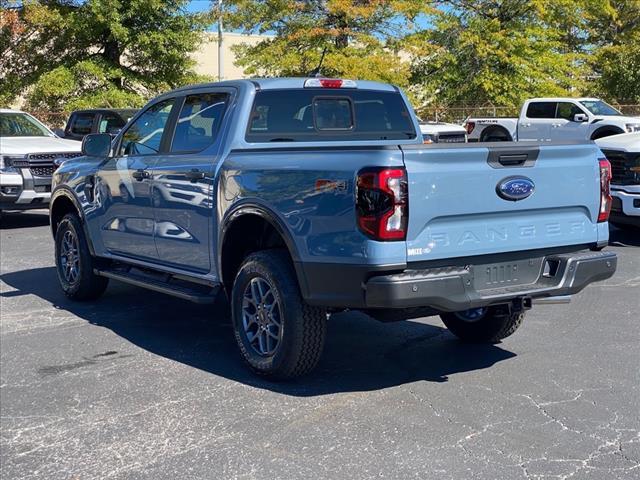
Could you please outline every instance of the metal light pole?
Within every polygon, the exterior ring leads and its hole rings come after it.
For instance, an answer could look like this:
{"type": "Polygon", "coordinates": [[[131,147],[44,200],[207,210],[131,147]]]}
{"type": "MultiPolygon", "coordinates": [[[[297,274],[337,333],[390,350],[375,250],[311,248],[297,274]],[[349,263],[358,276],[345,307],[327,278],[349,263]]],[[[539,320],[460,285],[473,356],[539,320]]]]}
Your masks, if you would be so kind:
{"type": "Polygon", "coordinates": [[[223,0],[218,0],[218,81],[222,81],[224,75],[223,62],[223,33],[222,16],[223,0]]]}

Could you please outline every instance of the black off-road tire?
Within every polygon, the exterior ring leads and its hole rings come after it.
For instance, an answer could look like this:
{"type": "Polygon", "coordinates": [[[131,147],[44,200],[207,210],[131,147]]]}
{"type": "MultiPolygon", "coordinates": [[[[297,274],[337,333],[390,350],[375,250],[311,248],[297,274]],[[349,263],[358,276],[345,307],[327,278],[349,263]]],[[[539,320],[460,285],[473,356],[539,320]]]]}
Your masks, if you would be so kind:
{"type": "Polygon", "coordinates": [[[293,266],[286,251],[274,249],[252,253],[245,259],[236,276],[231,294],[232,321],[236,340],[244,360],[255,373],[276,380],[290,379],[301,376],[311,371],[317,364],[322,354],[325,340],[327,315],[325,309],[311,306],[305,303],[301,295],[293,266]],[[253,347],[243,325],[243,299],[249,284],[254,277],[265,280],[276,293],[280,303],[281,315],[282,335],[272,355],[261,355],[253,347]]]}
{"type": "Polygon", "coordinates": [[[525,312],[513,313],[509,313],[502,308],[492,307],[488,307],[485,314],[480,319],[472,321],[465,320],[456,313],[447,313],[441,314],[441,318],[446,327],[456,336],[462,341],[470,343],[497,343],[513,334],[519,328],[523,321],[525,316],[525,312]]]}
{"type": "Polygon", "coordinates": [[[83,228],[79,218],[76,214],[66,214],[58,225],[55,237],[55,254],[56,270],[61,288],[66,296],[71,299],[81,301],[96,299],[103,294],[108,285],[109,279],[95,274],[94,269],[97,265],[97,260],[91,255],[83,228]],[[76,279],[72,281],[65,278],[62,256],[63,243],[66,232],[71,232],[77,240],[78,275],[76,279]]]}

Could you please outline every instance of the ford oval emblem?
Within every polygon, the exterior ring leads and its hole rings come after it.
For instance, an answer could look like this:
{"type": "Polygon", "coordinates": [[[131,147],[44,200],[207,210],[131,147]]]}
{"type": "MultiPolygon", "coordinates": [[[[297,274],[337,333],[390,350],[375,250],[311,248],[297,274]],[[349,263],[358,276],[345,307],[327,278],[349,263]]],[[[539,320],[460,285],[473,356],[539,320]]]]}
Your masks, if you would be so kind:
{"type": "Polygon", "coordinates": [[[532,180],[526,177],[518,176],[511,176],[513,177],[508,177],[501,180],[496,187],[496,191],[499,196],[505,200],[514,201],[522,200],[530,196],[534,192],[535,186],[532,180]]]}

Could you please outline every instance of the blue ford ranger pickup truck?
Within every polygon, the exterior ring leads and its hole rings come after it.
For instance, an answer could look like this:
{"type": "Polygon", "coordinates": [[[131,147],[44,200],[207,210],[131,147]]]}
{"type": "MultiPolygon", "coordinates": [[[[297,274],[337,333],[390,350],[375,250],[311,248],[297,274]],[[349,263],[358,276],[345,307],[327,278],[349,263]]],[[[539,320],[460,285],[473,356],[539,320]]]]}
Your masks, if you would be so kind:
{"type": "Polygon", "coordinates": [[[229,297],[235,336],[243,358],[255,372],[275,378],[290,378],[309,372],[319,361],[325,339],[327,314],[354,308],[386,322],[437,314],[457,337],[469,342],[498,342],[519,328],[526,310],[539,300],[558,301],[585,288],[589,283],[609,278],[616,269],[616,254],[601,251],[608,239],[610,165],[594,143],[568,144],[498,143],[447,145],[423,145],[419,123],[403,93],[394,86],[364,81],[317,78],[228,81],[178,89],[154,99],[131,120],[114,139],[105,133],[85,137],[82,158],[66,161],[55,173],[50,211],[58,276],[65,295],[78,300],[96,299],[112,278],[200,303],[211,302],[220,291],[229,297]]]}

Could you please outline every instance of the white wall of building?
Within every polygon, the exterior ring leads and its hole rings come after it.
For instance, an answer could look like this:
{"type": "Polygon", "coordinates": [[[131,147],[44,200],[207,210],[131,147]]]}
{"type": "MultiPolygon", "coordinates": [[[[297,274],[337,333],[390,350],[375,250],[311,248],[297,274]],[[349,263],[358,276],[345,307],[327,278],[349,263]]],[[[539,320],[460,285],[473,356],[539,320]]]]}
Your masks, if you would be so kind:
{"type": "MultiPolygon", "coordinates": [[[[260,35],[248,35],[237,33],[224,33],[222,46],[223,68],[223,80],[247,78],[242,69],[235,65],[236,56],[230,47],[235,45],[244,44],[254,45],[265,39],[271,37],[260,35]]],[[[216,81],[218,77],[218,34],[214,32],[207,32],[203,41],[197,51],[192,54],[192,58],[197,62],[195,69],[198,74],[212,76],[216,81]]]]}

